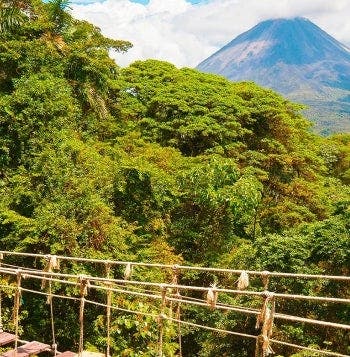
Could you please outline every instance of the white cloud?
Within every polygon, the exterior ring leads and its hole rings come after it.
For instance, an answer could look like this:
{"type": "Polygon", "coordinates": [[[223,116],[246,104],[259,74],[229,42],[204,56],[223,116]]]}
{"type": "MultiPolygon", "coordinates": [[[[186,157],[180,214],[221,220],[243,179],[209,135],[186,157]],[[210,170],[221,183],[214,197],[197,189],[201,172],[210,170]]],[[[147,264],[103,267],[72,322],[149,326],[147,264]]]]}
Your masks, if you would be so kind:
{"type": "Polygon", "coordinates": [[[113,38],[129,40],[135,45],[127,54],[113,54],[118,64],[124,66],[137,59],[155,58],[169,61],[179,66],[194,66],[220,48],[242,32],[247,30],[260,21],[271,18],[302,16],[308,18],[344,44],[350,46],[350,24],[347,19],[350,12],[350,0],[344,0],[211,0],[200,5],[193,5],[184,0],[150,0],[149,5],[144,5],[133,3],[128,0],[107,0],[103,2],[84,5],[72,5],[72,11],[74,16],[81,19],[85,19],[99,26],[104,34],[113,38]]]}

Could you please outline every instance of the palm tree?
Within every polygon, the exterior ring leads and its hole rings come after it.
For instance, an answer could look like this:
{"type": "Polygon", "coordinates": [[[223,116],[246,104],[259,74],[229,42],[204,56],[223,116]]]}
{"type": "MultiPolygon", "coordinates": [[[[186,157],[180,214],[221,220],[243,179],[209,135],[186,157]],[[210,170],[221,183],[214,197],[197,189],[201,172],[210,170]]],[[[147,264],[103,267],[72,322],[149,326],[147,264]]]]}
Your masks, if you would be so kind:
{"type": "Polygon", "coordinates": [[[65,10],[69,7],[70,0],[51,0],[49,3],[49,16],[51,20],[55,25],[55,30],[54,30],[56,34],[60,34],[64,28],[67,24],[67,20],[70,18],[65,10]]]}
{"type": "Polygon", "coordinates": [[[29,1],[11,0],[0,0],[0,35],[4,35],[13,32],[17,28],[23,24],[27,20],[28,20],[30,5],[29,1]]]}

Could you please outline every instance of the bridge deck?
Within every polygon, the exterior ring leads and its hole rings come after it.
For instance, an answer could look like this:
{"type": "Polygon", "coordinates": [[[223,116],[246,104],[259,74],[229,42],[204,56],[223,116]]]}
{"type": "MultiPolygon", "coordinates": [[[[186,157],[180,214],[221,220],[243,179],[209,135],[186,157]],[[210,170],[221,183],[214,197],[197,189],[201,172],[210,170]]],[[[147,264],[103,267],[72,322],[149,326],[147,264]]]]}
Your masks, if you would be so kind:
{"type": "Polygon", "coordinates": [[[15,341],[16,337],[15,335],[7,332],[1,332],[0,335],[0,346],[2,346],[10,343],[15,341]]]}
{"type": "Polygon", "coordinates": [[[64,352],[60,354],[59,353],[59,357],[75,357],[77,354],[73,352],[69,351],[66,351],[64,352]]]}
{"type": "Polygon", "coordinates": [[[1,354],[1,357],[29,357],[29,356],[38,354],[42,352],[51,350],[50,345],[44,344],[36,341],[32,341],[32,342],[27,343],[17,348],[17,354],[14,349],[1,354]]]}

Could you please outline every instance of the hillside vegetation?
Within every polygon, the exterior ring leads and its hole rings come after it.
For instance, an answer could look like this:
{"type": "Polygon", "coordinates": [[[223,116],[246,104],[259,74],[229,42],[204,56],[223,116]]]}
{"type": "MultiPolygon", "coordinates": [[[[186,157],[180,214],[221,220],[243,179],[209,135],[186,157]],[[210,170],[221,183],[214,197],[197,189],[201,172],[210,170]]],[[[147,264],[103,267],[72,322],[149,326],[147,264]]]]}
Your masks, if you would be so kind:
{"type": "MultiPolygon", "coordinates": [[[[194,264],[229,268],[273,270],[304,273],[350,274],[350,133],[324,138],[311,133],[310,124],[300,113],[301,108],[274,92],[250,83],[233,83],[221,77],[153,60],[139,61],[121,70],[109,56],[109,50],[126,51],[132,44],[106,38],[91,24],[73,19],[65,10],[66,0],[53,0],[46,5],[39,0],[1,0],[0,8],[0,249],[125,260],[194,264]]],[[[197,332],[184,337],[184,350],[188,356],[251,356],[252,352],[244,343],[233,352],[229,339],[220,343],[205,333],[197,332]]],[[[131,331],[137,331],[138,325],[121,318],[114,321],[114,352],[116,356],[154,356],[149,334],[132,340],[131,331]]],[[[286,324],[279,327],[279,334],[309,345],[323,346],[325,340],[342,353],[349,353],[347,342],[342,336],[306,326],[294,328],[286,324]]],[[[290,287],[296,292],[348,296],[349,288],[338,289],[329,282],[319,286],[290,287]]],[[[24,333],[40,340],[49,324],[41,320],[26,321],[22,315],[24,333]]],[[[326,314],[345,324],[350,310],[344,306],[336,306],[325,311],[315,309],[313,318],[326,318],[326,314]]],[[[85,339],[98,348],[102,343],[97,322],[92,321],[85,339]]],[[[74,331],[66,331],[66,335],[59,336],[61,345],[70,348],[76,344],[74,331]]],[[[243,319],[233,322],[243,330],[251,329],[243,319]]],[[[290,305],[289,310],[307,311],[307,306],[290,305]]],[[[66,306],[64,322],[75,320],[66,306]]],[[[222,326],[230,318],[214,316],[222,326]]],[[[176,343],[169,344],[169,356],[176,351],[176,343]]]]}

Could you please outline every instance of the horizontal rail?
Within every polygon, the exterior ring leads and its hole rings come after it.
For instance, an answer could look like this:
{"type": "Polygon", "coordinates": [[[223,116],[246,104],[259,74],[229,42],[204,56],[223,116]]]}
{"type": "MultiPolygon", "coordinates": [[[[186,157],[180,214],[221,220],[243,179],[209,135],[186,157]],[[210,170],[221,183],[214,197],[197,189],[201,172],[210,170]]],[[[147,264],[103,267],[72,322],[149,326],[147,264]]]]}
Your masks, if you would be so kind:
{"type": "Polygon", "coordinates": [[[291,347],[297,349],[313,352],[320,353],[324,355],[331,356],[346,357],[350,357],[349,355],[346,355],[335,352],[317,349],[303,346],[286,342],[273,339],[270,339],[270,342],[284,346],[291,347]]]}
{"type": "MultiPolygon", "coordinates": [[[[209,288],[207,287],[190,286],[186,285],[170,284],[126,280],[120,279],[115,279],[103,278],[86,275],[77,275],[40,271],[34,272],[29,272],[25,270],[4,268],[0,267],[0,273],[6,273],[12,275],[22,274],[24,279],[27,277],[51,281],[55,281],[55,277],[60,277],[74,279],[81,277],[90,281],[93,281],[109,283],[121,283],[140,286],[149,286],[156,287],[160,289],[176,288],[180,290],[187,290],[207,292],[209,288]]],[[[238,295],[255,296],[265,298],[268,294],[272,294],[276,298],[322,302],[346,304],[350,304],[350,299],[327,297],[311,296],[292,294],[273,293],[266,291],[260,292],[256,291],[229,289],[215,288],[216,293],[225,293],[238,295]]],[[[56,281],[58,282],[72,284],[71,281],[56,281]]]]}
{"type": "MultiPolygon", "coordinates": [[[[161,300],[162,296],[161,292],[175,288],[178,292],[187,291],[208,292],[209,287],[159,283],[155,282],[105,278],[81,274],[69,274],[18,267],[7,268],[5,263],[1,267],[1,259],[6,255],[23,256],[50,259],[51,255],[34,254],[15,252],[0,251],[0,274],[19,275],[24,279],[37,279],[71,285],[79,287],[80,283],[79,279],[89,280],[89,287],[95,289],[161,300]],[[141,289],[141,293],[130,289],[133,289],[141,289]],[[90,282],[94,282],[101,285],[90,284],[90,282]],[[148,287],[152,290],[147,290],[143,287],[148,287]]],[[[77,301],[82,301],[99,306],[135,314],[150,316],[156,319],[163,319],[189,326],[201,328],[216,332],[228,334],[257,340],[259,336],[210,327],[172,318],[165,315],[126,309],[121,307],[108,305],[80,297],[61,295],[34,290],[12,284],[12,285],[0,286],[3,289],[7,288],[36,294],[77,301]]],[[[312,301],[326,303],[333,303],[350,304],[350,299],[292,294],[273,293],[268,291],[255,291],[219,288],[214,288],[215,292],[220,293],[260,297],[264,299],[273,297],[277,299],[286,299],[312,301]]],[[[73,260],[83,262],[128,265],[175,269],[180,270],[187,269],[240,274],[243,270],[235,270],[186,266],[143,263],[135,263],[93,259],[55,256],[59,259],[73,260]]],[[[306,323],[321,326],[350,330],[350,325],[312,319],[278,313],[274,313],[274,318],[295,322],[306,323]]],[[[344,276],[336,276],[278,273],[259,271],[244,271],[251,275],[306,278],[312,278],[350,281],[350,277],[344,276]]],[[[279,345],[318,353],[330,356],[337,356],[348,357],[350,356],[335,352],[302,346],[278,340],[270,339],[271,342],[279,345]]],[[[209,307],[205,300],[193,299],[179,294],[166,296],[166,300],[180,304],[186,304],[209,307]]],[[[259,309],[250,309],[217,302],[215,308],[244,314],[257,315],[261,314],[259,309]]]]}
{"type": "MultiPolygon", "coordinates": [[[[271,277],[277,277],[309,279],[320,279],[340,281],[350,281],[350,276],[306,274],[292,273],[270,272],[266,271],[246,270],[225,269],[221,268],[195,266],[175,265],[151,263],[135,262],[130,262],[114,260],[92,259],[88,258],[54,255],[60,260],[80,262],[94,263],[114,265],[121,265],[125,266],[129,264],[133,266],[147,267],[171,269],[185,270],[202,271],[206,272],[227,273],[236,274],[238,275],[244,272],[254,276],[261,276],[265,274],[271,277]]],[[[48,259],[51,255],[18,252],[0,251],[0,255],[5,256],[18,256],[48,259]]]]}

